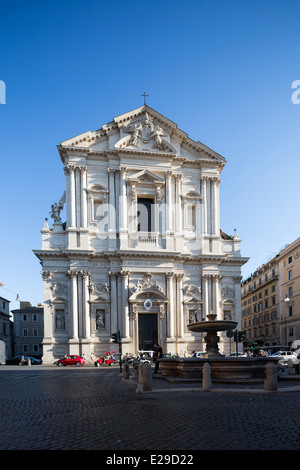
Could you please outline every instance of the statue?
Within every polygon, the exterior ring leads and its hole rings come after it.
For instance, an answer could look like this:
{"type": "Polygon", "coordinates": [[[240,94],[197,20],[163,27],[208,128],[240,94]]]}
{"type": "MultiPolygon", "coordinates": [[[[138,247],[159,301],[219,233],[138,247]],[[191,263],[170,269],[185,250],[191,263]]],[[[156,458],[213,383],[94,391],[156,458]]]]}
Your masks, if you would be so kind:
{"type": "Polygon", "coordinates": [[[51,205],[51,210],[49,213],[54,220],[54,223],[61,223],[61,220],[60,213],[63,208],[65,201],[66,197],[66,193],[64,192],[63,196],[60,199],[58,203],[55,203],[51,205]]]}
{"type": "Polygon", "coordinates": [[[163,149],[162,137],[165,137],[166,135],[161,127],[157,126],[155,131],[150,135],[150,139],[152,136],[154,139],[153,149],[154,148],[163,149]]]}

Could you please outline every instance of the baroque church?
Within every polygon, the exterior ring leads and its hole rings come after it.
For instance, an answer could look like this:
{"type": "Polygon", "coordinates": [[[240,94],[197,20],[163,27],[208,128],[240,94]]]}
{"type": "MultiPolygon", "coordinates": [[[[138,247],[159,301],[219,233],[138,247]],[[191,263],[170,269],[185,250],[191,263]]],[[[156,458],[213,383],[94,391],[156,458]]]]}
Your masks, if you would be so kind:
{"type": "MultiPolygon", "coordinates": [[[[65,192],[51,208],[51,225],[46,221],[42,229],[42,249],[33,251],[42,264],[44,299],[44,318],[43,363],[50,363],[66,354],[84,354],[89,358],[92,352],[98,357],[103,352],[117,350],[111,335],[120,331],[122,354],[152,349],[155,343],[162,345],[164,352],[182,356],[186,353],[206,350],[203,334],[190,332],[188,324],[205,319],[209,313],[215,313],[218,319],[241,321],[241,267],[248,259],[241,256],[239,235],[228,236],[220,229],[219,177],[226,162],[224,158],[200,142],[195,142],[172,121],[146,105],[116,117],[96,131],[88,131],[57,145],[65,176],[65,192]]],[[[229,338],[220,332],[219,349],[226,355],[229,351],[229,338]]]]}

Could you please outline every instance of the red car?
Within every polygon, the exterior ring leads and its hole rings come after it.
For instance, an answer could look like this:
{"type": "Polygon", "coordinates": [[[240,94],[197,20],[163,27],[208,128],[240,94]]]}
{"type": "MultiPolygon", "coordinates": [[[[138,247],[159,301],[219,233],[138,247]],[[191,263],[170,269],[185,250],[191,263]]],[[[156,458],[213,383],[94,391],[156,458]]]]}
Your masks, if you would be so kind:
{"type": "Polygon", "coordinates": [[[114,352],[108,352],[102,355],[94,364],[97,367],[99,367],[104,364],[111,366],[117,363],[117,362],[113,356],[112,353],[117,351],[112,351],[114,352]]]}
{"type": "Polygon", "coordinates": [[[57,366],[61,366],[74,365],[80,366],[85,364],[85,360],[79,356],[77,355],[67,355],[63,358],[58,360],[57,362],[57,366]]]}

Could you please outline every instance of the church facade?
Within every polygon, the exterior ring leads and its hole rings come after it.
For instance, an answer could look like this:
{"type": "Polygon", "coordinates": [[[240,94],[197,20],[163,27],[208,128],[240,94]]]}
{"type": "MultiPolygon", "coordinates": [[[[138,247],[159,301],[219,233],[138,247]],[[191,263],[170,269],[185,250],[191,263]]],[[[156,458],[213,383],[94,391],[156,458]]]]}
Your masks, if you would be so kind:
{"type": "MultiPolygon", "coordinates": [[[[42,229],[42,248],[34,251],[41,263],[44,291],[44,318],[43,363],[49,363],[66,354],[84,354],[88,357],[117,349],[111,336],[120,330],[123,354],[152,349],[155,343],[161,344],[164,352],[181,355],[186,352],[206,350],[202,333],[192,333],[188,327],[189,323],[202,320],[211,312],[216,313],[218,319],[241,321],[241,266],[248,260],[240,254],[240,240],[237,234],[229,237],[220,230],[220,209],[219,198],[220,174],[226,162],[224,158],[200,142],[195,142],[172,121],[145,105],[117,117],[94,132],[89,131],[61,143],[58,148],[65,175],[65,193],[59,201],[51,206],[52,226],[46,221],[42,229]]],[[[220,332],[220,352],[229,353],[229,338],[220,332]]]]}

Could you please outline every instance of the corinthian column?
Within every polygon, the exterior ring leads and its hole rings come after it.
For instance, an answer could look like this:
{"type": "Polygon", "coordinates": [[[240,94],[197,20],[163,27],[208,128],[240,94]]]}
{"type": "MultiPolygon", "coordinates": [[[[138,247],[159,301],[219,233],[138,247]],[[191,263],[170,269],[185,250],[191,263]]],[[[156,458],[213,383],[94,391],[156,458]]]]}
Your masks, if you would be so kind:
{"type": "Polygon", "coordinates": [[[127,271],[123,271],[121,272],[122,278],[122,314],[124,315],[123,319],[124,331],[124,335],[127,339],[129,336],[129,316],[128,295],[128,288],[129,272],[127,271]]]}
{"type": "Polygon", "coordinates": [[[120,208],[120,230],[122,230],[122,228],[125,232],[127,229],[127,204],[126,183],[126,168],[122,167],[120,169],[120,180],[121,178],[120,185],[120,197],[121,201],[120,208]]]}
{"type": "Polygon", "coordinates": [[[73,271],[69,271],[68,273],[70,277],[71,281],[71,303],[72,301],[70,312],[72,315],[72,327],[71,331],[72,337],[77,339],[78,337],[78,300],[77,279],[77,272],[73,271]]]}
{"type": "Polygon", "coordinates": [[[202,227],[202,232],[203,234],[207,234],[207,202],[206,183],[207,179],[206,177],[202,177],[201,179],[202,185],[202,194],[203,210],[202,227]]]}
{"type": "Polygon", "coordinates": [[[206,320],[208,313],[209,315],[209,297],[208,280],[209,282],[208,275],[206,274],[202,276],[204,289],[204,315],[206,320]]]}
{"type": "Polygon", "coordinates": [[[81,180],[81,225],[83,228],[87,228],[87,169],[86,167],[82,167],[80,168],[81,180]]]}
{"type": "Polygon", "coordinates": [[[83,335],[85,338],[89,338],[91,333],[90,328],[90,314],[89,293],[89,272],[85,271],[82,272],[83,284],[83,335]]]}
{"type": "Polygon", "coordinates": [[[173,280],[174,274],[173,272],[169,272],[167,273],[168,287],[168,298],[169,302],[168,309],[168,333],[167,331],[168,337],[173,338],[174,336],[174,312],[173,291],[173,280]]]}
{"type": "Polygon", "coordinates": [[[221,276],[216,274],[212,276],[213,290],[213,311],[217,316],[217,320],[222,320],[221,316],[220,301],[220,284],[221,276]]]}
{"type": "Polygon", "coordinates": [[[109,210],[108,214],[109,222],[109,231],[115,233],[116,228],[115,217],[115,206],[116,208],[115,199],[115,170],[110,168],[108,168],[109,190],[109,210]]]}
{"type": "Polygon", "coordinates": [[[68,165],[70,183],[69,186],[69,210],[70,218],[69,225],[74,228],[76,225],[76,212],[75,191],[75,170],[74,166],[68,165]]]}
{"type": "Polygon", "coordinates": [[[117,299],[117,289],[116,285],[117,279],[117,273],[113,272],[109,272],[110,279],[111,299],[111,333],[113,333],[117,332],[118,328],[118,324],[117,299]]]}
{"type": "Polygon", "coordinates": [[[172,223],[172,172],[167,170],[166,175],[166,192],[167,190],[166,199],[167,203],[166,212],[167,210],[166,217],[166,229],[169,233],[171,231],[172,223]]]}
{"type": "Polygon", "coordinates": [[[178,311],[179,319],[178,324],[179,322],[179,335],[181,338],[184,337],[184,320],[183,299],[183,281],[184,275],[182,274],[178,274],[176,275],[177,279],[177,295],[179,306],[178,311]]]}

